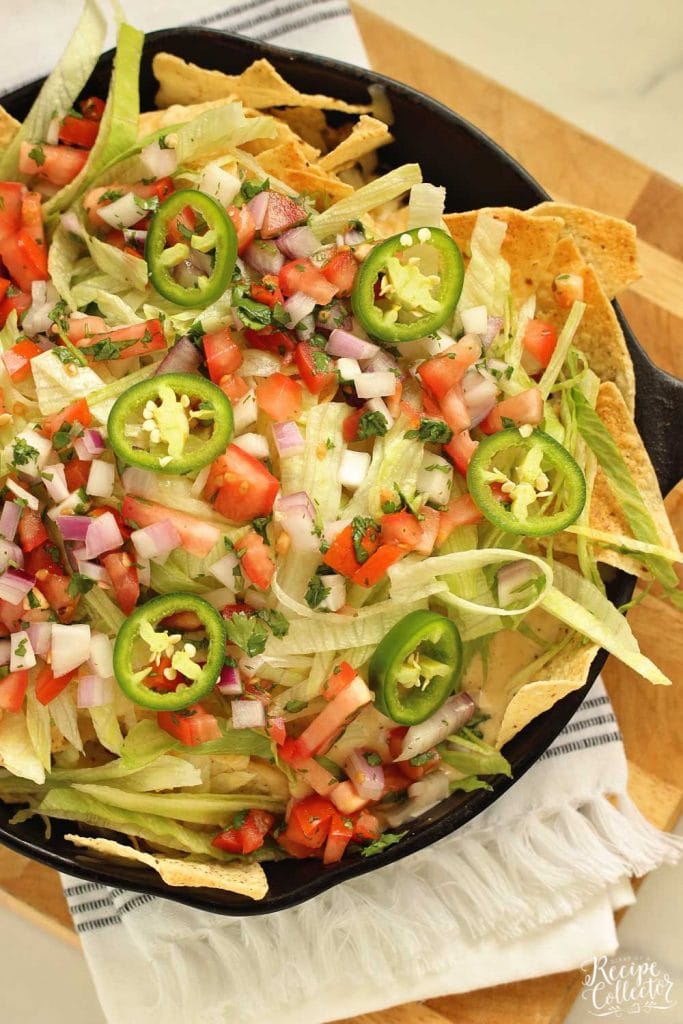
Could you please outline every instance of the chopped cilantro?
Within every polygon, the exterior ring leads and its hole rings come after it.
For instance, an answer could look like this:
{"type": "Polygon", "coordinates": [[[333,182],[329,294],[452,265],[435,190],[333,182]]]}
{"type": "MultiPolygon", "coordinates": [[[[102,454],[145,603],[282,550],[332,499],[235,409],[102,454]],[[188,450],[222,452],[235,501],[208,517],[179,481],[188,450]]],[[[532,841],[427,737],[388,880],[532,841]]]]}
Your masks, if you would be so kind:
{"type": "Polygon", "coordinates": [[[71,424],[70,424],[65,420],[53,436],[52,441],[53,446],[58,452],[68,446],[71,440],[72,432],[71,424]]]}
{"type": "Polygon", "coordinates": [[[40,607],[40,602],[33,590],[28,592],[27,597],[29,608],[34,609],[40,607]]]}
{"type": "Polygon", "coordinates": [[[319,574],[314,574],[309,581],[305,595],[305,601],[311,609],[319,607],[320,605],[330,593],[330,588],[326,586],[319,574]]]}
{"type": "Polygon", "coordinates": [[[147,212],[155,212],[159,206],[159,197],[155,195],[145,198],[135,195],[134,200],[136,206],[140,211],[147,212]]]}
{"type": "Polygon", "coordinates": [[[33,461],[37,461],[39,454],[38,450],[32,446],[22,437],[18,437],[12,445],[12,461],[15,467],[24,466],[33,461]]]}
{"type": "Polygon", "coordinates": [[[242,611],[231,616],[226,625],[226,630],[229,641],[244,650],[250,658],[262,653],[265,649],[268,635],[266,627],[260,619],[248,616],[242,611]]]}
{"type": "Polygon", "coordinates": [[[231,828],[237,830],[241,829],[245,825],[247,817],[249,813],[248,809],[242,809],[234,815],[231,824],[231,828]]]}
{"type": "Polygon", "coordinates": [[[81,361],[74,353],[64,346],[57,345],[52,350],[53,354],[59,359],[62,364],[74,364],[81,365],[81,361]]]}
{"type": "Polygon", "coordinates": [[[359,564],[363,564],[369,557],[369,553],[363,546],[363,540],[367,539],[373,543],[378,537],[379,527],[373,519],[356,516],[352,521],[352,540],[356,559],[359,564]]]}
{"type": "Polygon", "coordinates": [[[365,440],[375,436],[383,436],[387,433],[388,425],[386,418],[380,411],[369,411],[362,414],[358,424],[356,435],[356,440],[365,440]]]}
{"type": "Polygon", "coordinates": [[[46,159],[44,151],[41,145],[36,145],[29,151],[28,155],[29,159],[39,166],[44,164],[46,159]]]}
{"type": "Polygon", "coordinates": [[[289,628],[289,623],[286,617],[279,611],[268,609],[260,609],[255,615],[269,627],[274,636],[281,638],[287,635],[289,628]]]}
{"type": "Polygon", "coordinates": [[[421,420],[419,428],[407,431],[405,436],[412,439],[417,438],[425,442],[438,443],[446,444],[453,438],[453,432],[449,426],[441,420],[425,418],[421,420]]]}
{"type": "Polygon", "coordinates": [[[382,762],[382,758],[377,752],[373,751],[369,751],[364,753],[364,757],[367,763],[371,766],[379,766],[382,762]]]}
{"type": "Polygon", "coordinates": [[[312,353],[313,369],[314,374],[317,375],[323,373],[329,372],[331,368],[331,359],[326,353],[321,351],[318,349],[313,349],[312,353]]]}
{"type": "Polygon", "coordinates": [[[425,467],[425,471],[431,472],[435,471],[440,472],[444,474],[449,474],[451,471],[450,466],[443,464],[437,464],[435,463],[425,467]]]}
{"type": "Polygon", "coordinates": [[[407,830],[397,834],[389,832],[385,832],[377,839],[364,848],[361,852],[361,856],[368,857],[380,853],[389,847],[397,843],[407,834],[407,830]]]}
{"type": "Polygon", "coordinates": [[[415,767],[420,767],[433,760],[436,755],[434,751],[427,751],[417,755],[410,759],[410,764],[415,767]]]}
{"type": "Polygon", "coordinates": [[[261,536],[264,541],[268,542],[267,528],[272,519],[272,515],[263,515],[255,518],[252,522],[253,529],[261,536]]]}
{"type": "Polygon", "coordinates": [[[105,191],[100,198],[100,202],[105,201],[110,202],[114,202],[119,199],[123,197],[124,192],[120,190],[110,189],[105,191]]]}
{"type": "Polygon", "coordinates": [[[80,573],[74,573],[69,582],[67,590],[69,596],[76,597],[81,594],[87,593],[92,589],[95,584],[94,580],[80,573]]]}
{"type": "Polygon", "coordinates": [[[299,712],[303,710],[308,706],[308,702],[299,700],[290,700],[284,705],[284,710],[289,713],[295,713],[299,712]]]}
{"type": "Polygon", "coordinates": [[[16,646],[14,650],[15,655],[20,658],[25,657],[27,653],[28,639],[26,636],[16,646]]]}
{"type": "Polygon", "coordinates": [[[241,187],[241,194],[245,201],[249,201],[261,192],[270,189],[270,180],[267,178],[261,182],[245,181],[241,187]]]}
{"type": "Polygon", "coordinates": [[[516,424],[513,420],[508,417],[503,416],[502,421],[503,427],[507,429],[515,428],[516,424]]]}
{"type": "Polygon", "coordinates": [[[95,361],[103,361],[118,358],[120,350],[118,346],[110,338],[106,338],[87,349],[89,353],[95,361]]]}

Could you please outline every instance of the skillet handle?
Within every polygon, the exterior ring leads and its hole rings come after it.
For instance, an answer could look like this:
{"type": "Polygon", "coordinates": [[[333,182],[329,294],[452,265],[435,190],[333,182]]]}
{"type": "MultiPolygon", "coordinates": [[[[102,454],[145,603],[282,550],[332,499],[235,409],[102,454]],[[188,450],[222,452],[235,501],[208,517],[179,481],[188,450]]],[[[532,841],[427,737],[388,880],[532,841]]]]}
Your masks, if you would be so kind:
{"type": "Polygon", "coordinates": [[[637,391],[635,421],[652,461],[663,495],[668,494],[683,478],[683,381],[655,366],[624,322],[621,312],[617,307],[618,316],[626,330],[627,341],[634,341],[629,345],[637,381],[637,391]]]}

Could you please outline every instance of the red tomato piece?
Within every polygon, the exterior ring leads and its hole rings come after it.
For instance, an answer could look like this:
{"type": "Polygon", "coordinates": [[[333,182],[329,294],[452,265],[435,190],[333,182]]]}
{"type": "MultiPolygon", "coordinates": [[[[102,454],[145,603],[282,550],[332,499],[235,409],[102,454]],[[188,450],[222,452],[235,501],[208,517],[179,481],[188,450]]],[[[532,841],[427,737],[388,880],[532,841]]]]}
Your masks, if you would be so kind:
{"type": "Polygon", "coordinates": [[[90,425],[91,419],[91,415],[86,398],[80,398],[60,412],[52,414],[43,418],[41,424],[41,430],[47,437],[52,438],[57,431],[65,424],[72,425],[77,422],[80,423],[82,427],[86,428],[90,425]]]}
{"type": "Polygon", "coordinates": [[[306,387],[311,394],[318,395],[324,392],[336,390],[338,382],[337,374],[332,368],[332,364],[328,356],[308,343],[303,341],[296,346],[294,357],[299,373],[306,387]]]}
{"type": "MultiPolygon", "coordinates": [[[[354,527],[350,524],[339,533],[323,556],[323,562],[344,576],[351,577],[361,568],[361,563],[357,560],[354,544],[354,527]]],[[[372,525],[366,531],[360,542],[362,548],[370,557],[376,552],[379,546],[379,530],[372,525]]]]}
{"type": "Polygon", "coordinates": [[[357,263],[350,249],[339,249],[322,269],[322,275],[336,288],[338,297],[346,297],[350,296],[358,267],[357,263]]]}
{"type": "Polygon", "coordinates": [[[78,598],[74,598],[68,592],[70,580],[62,571],[54,572],[46,569],[37,573],[37,587],[50,606],[57,615],[62,623],[68,623],[72,621],[78,604],[78,598]]]}
{"type": "Polygon", "coordinates": [[[291,362],[291,354],[297,346],[296,340],[286,333],[278,331],[270,331],[267,327],[259,331],[247,329],[245,334],[250,347],[265,351],[269,351],[282,357],[284,362],[291,362]]]}
{"type": "Polygon", "coordinates": [[[265,590],[270,586],[275,570],[275,565],[270,556],[269,549],[260,535],[254,531],[250,531],[235,544],[235,550],[240,558],[243,571],[249,579],[258,589],[265,590]]]}
{"type": "Polygon", "coordinates": [[[134,609],[139,598],[140,591],[137,568],[131,561],[130,557],[124,552],[113,552],[102,556],[102,563],[111,580],[114,591],[115,600],[126,616],[130,615],[134,609]]]}
{"type": "Polygon", "coordinates": [[[147,502],[126,494],[121,509],[124,519],[140,528],[167,520],[171,521],[179,533],[183,548],[200,558],[206,557],[222,536],[221,530],[213,524],[191,515],[153,502],[147,502]]]}
{"type": "Polygon", "coordinates": [[[523,341],[523,347],[543,368],[547,367],[557,344],[557,329],[553,324],[539,319],[530,319],[527,324],[523,341]]]}
{"type": "Polygon", "coordinates": [[[331,819],[323,856],[323,863],[328,864],[336,863],[341,860],[349,843],[353,837],[353,824],[349,818],[336,812],[331,819]]]}
{"type": "Polygon", "coordinates": [[[459,433],[470,427],[471,421],[471,417],[464,400],[462,389],[459,384],[449,390],[440,400],[440,404],[443,416],[449,426],[455,433],[459,433]]]}
{"type": "Polygon", "coordinates": [[[284,298],[278,282],[277,276],[273,275],[265,275],[262,279],[260,283],[255,282],[251,284],[250,291],[251,297],[256,301],[273,308],[276,304],[284,302],[284,298]]]}
{"type": "Polygon", "coordinates": [[[269,239],[274,238],[283,233],[284,231],[305,223],[307,219],[307,214],[304,208],[285,195],[271,190],[268,194],[268,202],[260,231],[262,239],[269,239]]]}
{"type": "Polygon", "coordinates": [[[30,373],[30,361],[42,351],[39,346],[29,339],[25,338],[18,341],[2,355],[5,366],[13,382],[18,383],[26,379],[30,373]]]}
{"type": "Polygon", "coordinates": [[[315,300],[318,305],[327,305],[337,293],[337,287],[328,281],[324,275],[309,258],[293,260],[284,264],[279,273],[279,284],[284,295],[290,296],[297,292],[302,292],[315,300]]]}
{"type": "Polygon", "coordinates": [[[239,602],[237,603],[224,606],[221,612],[223,618],[230,620],[229,619],[234,615],[242,613],[250,615],[254,614],[255,609],[249,605],[243,602],[239,602]]]}
{"type": "Polygon", "coordinates": [[[263,846],[266,835],[272,828],[275,822],[275,816],[267,811],[259,809],[251,809],[247,814],[245,821],[239,828],[232,828],[219,833],[212,841],[213,846],[226,851],[245,855],[253,852],[263,846]]]}
{"type": "Polygon", "coordinates": [[[79,105],[84,118],[94,121],[101,121],[105,108],[105,102],[98,97],[93,96],[80,101],[79,105]]]}
{"type": "MultiPolygon", "coordinates": [[[[45,237],[43,220],[42,215],[42,202],[40,194],[36,192],[25,192],[22,198],[21,207],[21,217],[23,230],[26,230],[37,244],[45,249],[45,237]]],[[[47,262],[47,256],[44,261],[47,262]]]]}
{"type": "Polygon", "coordinates": [[[166,235],[168,244],[173,245],[181,243],[187,243],[187,232],[194,233],[197,225],[197,220],[195,212],[189,205],[181,209],[173,220],[168,223],[166,235]]]}
{"type": "Polygon", "coordinates": [[[431,554],[436,543],[439,527],[440,513],[436,510],[424,505],[419,512],[422,518],[419,524],[421,532],[419,541],[414,549],[417,553],[425,555],[431,554]]]}
{"type": "Polygon", "coordinates": [[[382,580],[390,566],[402,558],[407,552],[405,548],[393,543],[381,545],[373,555],[356,571],[352,577],[353,582],[364,587],[372,587],[382,580]]]}
{"type": "Polygon", "coordinates": [[[27,230],[23,228],[14,237],[6,239],[3,243],[0,252],[4,264],[13,279],[22,290],[30,293],[33,282],[41,280],[48,280],[46,247],[39,245],[27,230]]]}
{"type": "Polygon", "coordinates": [[[283,718],[278,716],[267,719],[266,732],[271,740],[278,745],[282,745],[286,740],[286,726],[283,718]]]}
{"type": "Polygon", "coordinates": [[[355,679],[357,674],[355,669],[346,661],[342,661],[339,665],[334,668],[331,675],[323,686],[323,696],[328,702],[332,700],[355,679]]]}
{"type": "Polygon", "coordinates": [[[376,840],[382,832],[377,818],[368,811],[363,809],[355,817],[353,821],[353,839],[360,842],[376,840]]]}
{"type": "MultiPolygon", "coordinates": [[[[328,796],[332,789],[337,783],[335,776],[311,757],[310,759],[297,763],[297,771],[303,780],[317,793],[322,796],[328,796]]],[[[283,756],[281,760],[287,760],[283,756]]]]}
{"type": "Polygon", "coordinates": [[[216,717],[208,712],[199,704],[194,704],[182,710],[176,711],[165,711],[156,713],[158,726],[186,746],[195,746],[199,744],[221,738],[221,732],[216,717]]]}
{"type": "Polygon", "coordinates": [[[7,675],[4,679],[0,680],[0,710],[12,713],[17,713],[21,710],[28,685],[28,670],[23,669],[7,675]]]}
{"type": "Polygon", "coordinates": [[[417,371],[423,382],[437,400],[441,400],[451,389],[460,383],[468,368],[481,358],[482,348],[480,340],[471,335],[465,335],[445,352],[422,363],[417,371]]]}
{"type": "Polygon", "coordinates": [[[338,783],[331,794],[331,798],[336,808],[346,815],[350,815],[363,809],[370,801],[364,798],[359,795],[352,782],[348,780],[341,783],[338,783]]]}
{"type": "Polygon", "coordinates": [[[92,462],[73,458],[64,465],[67,486],[72,493],[86,486],[88,480],[92,462]]]}
{"type": "MultiPolygon", "coordinates": [[[[439,765],[440,758],[436,750],[431,750],[432,757],[420,765],[412,765],[409,760],[396,762],[398,767],[408,781],[417,781],[439,765]]],[[[402,753],[404,737],[408,731],[407,727],[396,727],[389,732],[388,744],[391,757],[395,760],[402,753]]]]}
{"type": "Polygon", "coordinates": [[[290,377],[276,372],[265,378],[261,378],[256,386],[256,400],[260,409],[276,422],[282,422],[299,419],[303,405],[303,394],[301,385],[290,377]]]}
{"type": "Polygon", "coordinates": [[[295,803],[291,811],[287,830],[290,835],[298,833],[297,841],[314,848],[322,846],[327,836],[331,821],[336,812],[332,803],[316,794],[305,798],[295,803]]]}
{"type": "Polygon", "coordinates": [[[24,185],[14,182],[0,182],[0,247],[6,239],[15,235],[20,229],[22,217],[22,198],[26,190],[24,185]]]}
{"type": "Polygon", "coordinates": [[[510,420],[516,427],[524,424],[537,425],[542,421],[544,414],[544,404],[543,397],[539,389],[534,387],[504,399],[498,403],[479,426],[484,434],[492,434],[505,428],[504,420],[510,420]]]}
{"type": "Polygon", "coordinates": [[[381,539],[383,544],[394,544],[406,550],[412,550],[416,548],[420,541],[422,534],[420,523],[415,515],[407,511],[394,512],[384,516],[381,521],[381,539]]]}
{"type": "Polygon", "coordinates": [[[70,341],[75,344],[80,344],[83,340],[88,340],[93,336],[106,333],[106,323],[103,317],[92,315],[78,317],[70,316],[68,327],[67,334],[70,341]]]}
{"type": "Polygon", "coordinates": [[[238,253],[241,255],[254,239],[256,232],[256,227],[252,216],[246,204],[240,208],[233,206],[228,207],[227,213],[235,229],[237,235],[238,253]]]}
{"type": "Polygon", "coordinates": [[[344,420],[343,427],[343,438],[348,443],[354,442],[357,438],[360,421],[366,410],[363,406],[353,412],[344,420]]]}
{"type": "Polygon", "coordinates": [[[18,290],[11,285],[0,305],[0,327],[4,326],[13,309],[17,311],[19,322],[21,321],[21,316],[31,305],[32,301],[32,297],[30,292],[18,290]]]}
{"type": "Polygon", "coordinates": [[[483,514],[468,493],[450,500],[447,511],[441,512],[437,540],[437,546],[441,546],[454,530],[460,526],[476,524],[482,520],[483,514]]]}
{"type": "Polygon", "coordinates": [[[25,553],[32,551],[49,540],[48,534],[44,526],[38,511],[25,507],[22,511],[18,527],[19,544],[25,553]]]}
{"type": "Polygon", "coordinates": [[[59,141],[65,144],[91,150],[97,137],[99,129],[99,122],[81,117],[76,117],[72,115],[68,115],[62,120],[59,131],[59,141]]]}
{"type": "Polygon", "coordinates": [[[167,349],[167,344],[161,323],[158,319],[153,319],[144,322],[93,335],[79,342],[79,347],[83,349],[87,357],[88,349],[104,341],[110,342],[117,347],[118,354],[115,358],[127,358],[143,356],[157,350],[167,349]]]}
{"type": "Polygon", "coordinates": [[[242,353],[228,328],[224,328],[213,333],[204,335],[203,346],[210,377],[214,383],[218,383],[224,376],[232,374],[239,368],[243,361],[242,353]]]}
{"type": "Polygon", "coordinates": [[[204,491],[204,495],[209,501],[215,497],[215,506],[218,512],[234,523],[246,523],[256,518],[270,513],[280,485],[278,480],[258,459],[231,443],[224,455],[220,456],[212,465],[204,491]]]}
{"type": "Polygon", "coordinates": [[[444,452],[449,456],[460,473],[464,476],[466,476],[469,463],[479,443],[472,439],[468,429],[458,433],[454,433],[453,438],[444,447],[444,452]]]}
{"type": "Polygon", "coordinates": [[[73,670],[60,677],[54,677],[49,666],[45,665],[40,670],[36,678],[35,689],[36,697],[41,704],[46,705],[56,698],[68,685],[77,673],[76,669],[73,670]]]}
{"type": "Polygon", "coordinates": [[[249,387],[244,378],[229,374],[221,378],[218,383],[221,389],[233,403],[237,402],[249,392],[249,387]]]}
{"type": "Polygon", "coordinates": [[[37,176],[45,179],[58,186],[63,186],[70,183],[80,172],[87,161],[89,155],[87,151],[62,145],[56,146],[45,144],[36,145],[29,142],[21,142],[19,161],[19,171],[28,176],[37,176]]]}
{"type": "Polygon", "coordinates": [[[306,760],[327,748],[351,715],[372,700],[372,694],[361,677],[356,676],[353,681],[340,692],[312,721],[296,741],[296,755],[299,760],[306,760]]]}

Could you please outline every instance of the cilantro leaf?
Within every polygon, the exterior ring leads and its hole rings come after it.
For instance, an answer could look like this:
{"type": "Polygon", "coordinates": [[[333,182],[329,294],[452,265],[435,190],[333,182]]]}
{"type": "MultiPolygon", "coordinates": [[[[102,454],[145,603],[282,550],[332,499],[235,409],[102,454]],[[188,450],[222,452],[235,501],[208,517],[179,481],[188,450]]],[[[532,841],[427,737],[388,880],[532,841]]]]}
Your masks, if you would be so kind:
{"type": "Polygon", "coordinates": [[[249,616],[242,611],[231,616],[226,625],[226,630],[229,641],[242,649],[251,658],[264,652],[268,635],[266,627],[259,618],[249,616]]]}
{"type": "Polygon", "coordinates": [[[369,557],[369,553],[363,546],[363,540],[367,538],[371,543],[377,539],[379,531],[379,526],[372,518],[368,518],[357,516],[352,521],[352,540],[356,559],[361,566],[369,557]]]}
{"type": "Polygon", "coordinates": [[[95,586],[95,580],[80,573],[74,573],[69,582],[67,590],[69,596],[76,597],[81,594],[87,593],[95,586]]]}
{"type": "Polygon", "coordinates": [[[264,541],[268,542],[267,528],[272,519],[272,515],[263,515],[255,518],[252,522],[253,529],[261,536],[264,541]]]}
{"type": "Polygon", "coordinates": [[[362,857],[368,857],[380,853],[387,848],[397,843],[407,834],[407,830],[397,834],[390,832],[385,832],[377,839],[364,848],[361,852],[362,857]]]}
{"type": "Polygon", "coordinates": [[[289,628],[289,623],[287,619],[281,612],[270,609],[260,609],[255,615],[268,626],[275,637],[281,638],[287,635],[289,628]]]}
{"type": "Polygon", "coordinates": [[[44,164],[46,159],[44,151],[41,145],[36,145],[29,151],[28,155],[29,159],[39,166],[44,164]]]}
{"type": "Polygon", "coordinates": [[[303,710],[308,706],[308,702],[299,700],[290,700],[284,705],[284,710],[289,713],[296,713],[303,710]]]}
{"type": "Polygon", "coordinates": [[[270,189],[270,180],[267,178],[261,182],[245,181],[241,187],[241,194],[245,201],[249,201],[261,192],[270,189]]]}
{"type": "Polygon", "coordinates": [[[26,465],[32,461],[37,461],[39,454],[38,450],[29,444],[24,438],[18,437],[12,445],[12,450],[13,454],[12,459],[13,464],[17,467],[26,465]]]}
{"type": "Polygon", "coordinates": [[[321,576],[315,574],[309,581],[305,595],[305,601],[311,609],[319,607],[320,605],[330,593],[330,588],[325,585],[321,576]]]}
{"type": "Polygon", "coordinates": [[[356,435],[356,440],[365,440],[375,436],[383,436],[387,433],[388,425],[386,418],[380,411],[368,411],[363,414],[360,419],[358,425],[356,435]]]}
{"type": "Polygon", "coordinates": [[[418,438],[425,442],[446,444],[453,438],[453,431],[443,420],[425,418],[421,420],[419,428],[407,431],[405,437],[413,439],[418,438]]]}

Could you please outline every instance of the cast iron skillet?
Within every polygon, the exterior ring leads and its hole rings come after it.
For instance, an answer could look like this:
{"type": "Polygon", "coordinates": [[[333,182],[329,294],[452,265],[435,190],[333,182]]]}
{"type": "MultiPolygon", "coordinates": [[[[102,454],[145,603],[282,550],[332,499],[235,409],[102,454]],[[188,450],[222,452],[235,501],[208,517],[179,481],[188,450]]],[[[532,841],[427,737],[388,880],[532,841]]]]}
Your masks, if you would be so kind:
{"type": "MultiPolygon", "coordinates": [[[[426,181],[447,187],[448,210],[468,210],[490,205],[505,205],[526,209],[550,196],[499,146],[448,108],[402,84],[369,71],[211,30],[183,28],[153,32],[145,39],[141,83],[142,109],[153,109],[156,86],[150,63],[156,52],[168,51],[202,66],[237,74],[257,58],[266,56],[286,79],[305,93],[322,93],[356,103],[368,102],[367,86],[373,83],[384,86],[395,114],[395,144],[381,151],[387,166],[419,161],[426,181]]],[[[8,824],[12,809],[0,803],[0,841],[16,851],[72,875],[110,885],[161,896],[192,906],[227,915],[264,914],[296,905],[337,884],[406,857],[448,835],[492,804],[513,782],[497,777],[490,792],[455,794],[413,822],[408,835],[398,844],[373,858],[352,857],[326,868],[320,862],[288,860],[266,866],[270,887],[267,897],[258,903],[237,895],[213,890],[168,888],[151,869],[137,865],[105,864],[78,851],[62,837],[74,828],[72,823],[53,822],[51,839],[46,841],[39,818],[14,827],[8,824]]],[[[678,439],[683,398],[683,383],[653,366],[616,307],[634,364],[638,384],[636,422],[653,462],[664,494],[683,477],[683,447],[678,439]]],[[[534,721],[508,744],[505,750],[516,781],[540,757],[581,704],[604,663],[605,651],[595,658],[585,686],[571,694],[534,721]]],[[[36,81],[2,98],[3,105],[16,117],[23,120],[42,83],[36,81]]],[[[111,71],[113,52],[102,56],[84,93],[106,96],[111,71]]],[[[634,578],[619,572],[610,586],[610,597],[616,604],[627,600],[633,590],[634,578]]]]}

